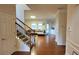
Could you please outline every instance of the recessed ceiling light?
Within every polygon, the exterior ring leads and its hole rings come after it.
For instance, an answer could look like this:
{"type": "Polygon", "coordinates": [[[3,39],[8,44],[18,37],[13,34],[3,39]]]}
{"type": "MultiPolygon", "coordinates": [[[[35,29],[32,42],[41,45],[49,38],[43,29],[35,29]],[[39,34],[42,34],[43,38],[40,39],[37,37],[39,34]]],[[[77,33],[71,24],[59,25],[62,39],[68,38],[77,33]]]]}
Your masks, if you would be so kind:
{"type": "Polygon", "coordinates": [[[35,16],[30,16],[31,19],[35,19],[37,17],[35,16]]]}

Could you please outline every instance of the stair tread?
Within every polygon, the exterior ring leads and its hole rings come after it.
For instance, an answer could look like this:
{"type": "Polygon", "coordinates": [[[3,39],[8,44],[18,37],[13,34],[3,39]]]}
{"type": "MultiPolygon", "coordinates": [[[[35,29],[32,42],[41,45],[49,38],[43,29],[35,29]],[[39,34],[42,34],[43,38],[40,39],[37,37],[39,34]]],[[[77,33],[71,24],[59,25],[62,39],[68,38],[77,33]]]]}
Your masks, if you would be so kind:
{"type": "Polygon", "coordinates": [[[23,40],[24,42],[28,40],[27,38],[23,40]]]}
{"type": "Polygon", "coordinates": [[[19,38],[21,39],[27,37],[24,35],[20,35],[19,38]]]}
{"type": "Polygon", "coordinates": [[[13,55],[30,55],[31,53],[27,51],[17,51],[12,54],[13,55]]]}

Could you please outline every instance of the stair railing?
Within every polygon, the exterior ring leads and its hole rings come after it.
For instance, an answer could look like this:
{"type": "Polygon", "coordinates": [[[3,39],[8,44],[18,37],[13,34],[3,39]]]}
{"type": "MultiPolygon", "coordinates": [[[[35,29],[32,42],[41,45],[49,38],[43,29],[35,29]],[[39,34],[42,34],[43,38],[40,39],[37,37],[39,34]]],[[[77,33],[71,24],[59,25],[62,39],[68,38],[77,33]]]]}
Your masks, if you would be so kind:
{"type": "MultiPolygon", "coordinates": [[[[32,31],[33,31],[34,34],[36,32],[26,24],[20,20],[20,19],[16,17],[17,20],[21,22],[21,23],[32,31]]],[[[30,39],[31,37],[31,33],[28,33],[28,31],[18,23],[16,22],[15,24],[19,26],[21,28],[26,32],[26,35],[30,35],[30,39]]],[[[31,52],[31,47],[32,49],[31,45],[32,46],[31,42],[31,38],[30,41],[30,54],[31,52]]],[[[35,42],[35,38],[34,36],[34,40],[35,42]]]]}

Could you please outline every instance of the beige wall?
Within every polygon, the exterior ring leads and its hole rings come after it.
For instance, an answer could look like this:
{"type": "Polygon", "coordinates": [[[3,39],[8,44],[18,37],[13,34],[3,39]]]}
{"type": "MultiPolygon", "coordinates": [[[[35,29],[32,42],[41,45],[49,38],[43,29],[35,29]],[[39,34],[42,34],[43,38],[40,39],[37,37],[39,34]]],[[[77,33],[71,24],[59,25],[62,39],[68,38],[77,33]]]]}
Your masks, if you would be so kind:
{"type": "Polygon", "coordinates": [[[5,4],[0,4],[0,12],[2,12],[6,13],[10,15],[14,15],[15,17],[15,13],[16,9],[15,5],[11,4],[12,5],[8,4],[7,5],[5,4]]]}
{"type": "Polygon", "coordinates": [[[15,5],[8,5],[4,4],[6,5],[0,5],[0,53],[1,55],[4,54],[2,55],[7,54],[11,54],[16,51],[16,42],[17,44],[16,39],[16,30],[15,19],[16,21],[15,10],[16,9],[15,5]]]}
{"type": "Polygon", "coordinates": [[[67,37],[66,42],[66,54],[70,54],[70,56],[73,52],[74,51],[78,53],[79,55],[79,25],[78,27],[79,23],[79,5],[68,5],[67,19],[67,35],[66,39],[67,37]]]}

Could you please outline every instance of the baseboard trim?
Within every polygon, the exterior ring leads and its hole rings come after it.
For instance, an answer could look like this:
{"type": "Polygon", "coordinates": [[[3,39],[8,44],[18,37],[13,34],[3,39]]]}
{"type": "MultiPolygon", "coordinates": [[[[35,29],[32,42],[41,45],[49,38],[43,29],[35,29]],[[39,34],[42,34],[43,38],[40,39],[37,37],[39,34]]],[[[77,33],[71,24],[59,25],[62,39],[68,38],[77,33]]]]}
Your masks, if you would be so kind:
{"type": "Polygon", "coordinates": [[[62,42],[57,42],[57,45],[64,45],[65,47],[66,44],[62,42]]]}

